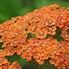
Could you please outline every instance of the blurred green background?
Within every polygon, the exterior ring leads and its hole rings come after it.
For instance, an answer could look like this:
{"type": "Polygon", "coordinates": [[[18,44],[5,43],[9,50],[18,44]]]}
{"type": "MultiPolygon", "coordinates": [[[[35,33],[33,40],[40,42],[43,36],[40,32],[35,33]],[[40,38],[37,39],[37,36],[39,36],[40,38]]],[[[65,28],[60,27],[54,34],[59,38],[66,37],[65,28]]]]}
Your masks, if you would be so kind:
{"type": "MultiPolygon", "coordinates": [[[[34,10],[34,9],[41,8],[43,6],[49,5],[52,4],[59,4],[60,6],[69,7],[69,0],[0,0],[0,23],[2,23],[7,20],[12,18],[13,17],[21,15],[23,15],[34,10]]],[[[8,61],[11,61],[12,64],[13,61],[17,61],[17,59],[19,63],[23,68],[24,69],[57,69],[52,65],[50,65],[48,61],[44,63],[46,64],[42,65],[38,65],[34,60],[30,62],[27,62],[19,56],[15,55],[11,57],[6,57],[10,60],[8,61]]]]}
{"type": "Polygon", "coordinates": [[[20,15],[24,15],[26,13],[30,12],[35,9],[39,8],[43,6],[51,4],[55,4],[56,3],[61,5],[62,6],[68,7],[69,5],[69,0],[0,0],[0,23],[1,23],[11,18],[12,17],[20,15]]]}

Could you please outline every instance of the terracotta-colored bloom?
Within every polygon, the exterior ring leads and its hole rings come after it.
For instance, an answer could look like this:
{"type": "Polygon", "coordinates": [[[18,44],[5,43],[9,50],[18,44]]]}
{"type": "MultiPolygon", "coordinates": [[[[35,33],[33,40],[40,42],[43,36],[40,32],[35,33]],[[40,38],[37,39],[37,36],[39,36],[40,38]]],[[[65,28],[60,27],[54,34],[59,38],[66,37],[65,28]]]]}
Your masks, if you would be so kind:
{"type": "Polygon", "coordinates": [[[44,61],[48,59],[49,58],[51,58],[50,63],[57,67],[59,69],[64,69],[69,68],[69,9],[62,7],[58,6],[60,5],[54,4],[56,5],[45,6],[39,9],[35,10],[34,11],[23,16],[14,17],[10,20],[7,21],[2,24],[0,24],[0,42],[2,46],[2,49],[0,49],[0,69],[21,69],[21,68],[18,63],[19,62],[13,62],[11,65],[7,58],[5,57],[7,56],[11,56],[15,54],[20,55],[22,58],[28,60],[26,61],[30,61],[34,58],[37,63],[40,64],[44,64],[44,61]],[[53,38],[53,37],[56,33],[56,29],[59,28],[60,28],[61,32],[61,35],[64,39],[64,41],[58,41],[58,40],[53,38]],[[33,37],[28,38],[29,35],[28,34],[31,33],[36,35],[37,36],[33,37]],[[50,37],[46,38],[46,37],[49,33],[50,37]]]}
{"type": "Polygon", "coordinates": [[[65,40],[69,41],[69,31],[62,31],[61,37],[62,36],[65,40]]]}
{"type": "Polygon", "coordinates": [[[58,29],[54,26],[50,27],[48,27],[48,34],[53,35],[57,34],[56,33],[56,29],[58,29]]]}
{"type": "Polygon", "coordinates": [[[10,64],[10,62],[7,62],[9,61],[5,58],[0,58],[0,69],[8,69],[10,64]]]}
{"type": "Polygon", "coordinates": [[[37,25],[35,24],[31,24],[28,28],[28,32],[30,32],[34,34],[35,34],[36,28],[37,30],[37,25]]]}
{"type": "Polygon", "coordinates": [[[45,28],[37,28],[36,31],[36,36],[37,38],[41,38],[42,39],[46,37],[47,33],[47,29],[45,28]]]}
{"type": "Polygon", "coordinates": [[[8,69],[22,69],[18,63],[17,61],[15,62],[14,62],[10,65],[8,69]]]}
{"type": "Polygon", "coordinates": [[[68,56],[69,54],[69,42],[65,41],[63,42],[61,42],[61,44],[65,50],[65,52],[68,56]]]}
{"type": "Polygon", "coordinates": [[[0,42],[3,42],[2,38],[0,38],[0,42]]]}

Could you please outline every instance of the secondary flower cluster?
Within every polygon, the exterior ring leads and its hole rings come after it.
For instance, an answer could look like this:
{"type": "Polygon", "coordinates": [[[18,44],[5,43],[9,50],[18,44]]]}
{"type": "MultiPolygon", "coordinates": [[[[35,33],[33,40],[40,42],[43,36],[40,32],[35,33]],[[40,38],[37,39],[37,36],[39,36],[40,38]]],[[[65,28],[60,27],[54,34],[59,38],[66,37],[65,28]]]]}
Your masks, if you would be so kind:
{"type": "Polygon", "coordinates": [[[20,55],[20,56],[28,61],[32,60],[32,58],[34,58],[36,62],[40,64],[44,64],[44,61],[48,59],[49,58],[51,58],[50,63],[55,65],[58,69],[64,69],[69,68],[69,22],[68,24],[69,20],[69,10],[68,8],[60,7],[60,6],[55,4],[55,5],[46,6],[39,9],[35,10],[34,11],[23,16],[20,16],[12,18],[12,19],[7,21],[2,24],[0,24],[0,43],[4,44],[2,46],[3,49],[0,49],[0,62],[1,60],[0,65],[1,69],[21,69],[21,68],[17,62],[13,62],[11,66],[10,63],[5,57],[6,56],[12,56],[14,54],[20,55]],[[61,32],[61,35],[64,39],[64,41],[56,41],[58,40],[53,38],[53,37],[56,33],[57,28],[60,28],[61,32]],[[37,36],[33,38],[29,38],[29,36],[28,35],[31,33],[36,35],[37,36]],[[50,37],[48,38],[45,37],[48,35],[50,35],[50,37]]]}
{"type": "Polygon", "coordinates": [[[10,66],[10,62],[5,58],[1,58],[0,56],[0,69],[21,69],[21,68],[18,63],[17,61],[13,62],[10,66]]]}

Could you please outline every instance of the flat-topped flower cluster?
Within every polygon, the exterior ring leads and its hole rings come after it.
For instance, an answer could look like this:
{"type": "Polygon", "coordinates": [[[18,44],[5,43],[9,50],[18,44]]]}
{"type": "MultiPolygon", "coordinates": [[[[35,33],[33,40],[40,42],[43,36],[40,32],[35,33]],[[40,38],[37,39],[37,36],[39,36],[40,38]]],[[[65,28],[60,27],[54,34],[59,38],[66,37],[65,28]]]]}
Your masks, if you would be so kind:
{"type": "Polygon", "coordinates": [[[69,9],[64,7],[60,7],[59,5],[55,4],[56,5],[45,6],[39,9],[35,10],[32,12],[25,14],[27,15],[22,16],[14,17],[10,20],[7,21],[2,24],[0,24],[0,43],[4,44],[2,46],[3,49],[0,49],[0,69],[21,69],[21,68],[18,63],[17,61],[16,61],[11,64],[10,63],[6,57],[7,56],[13,56],[15,54],[20,55],[22,58],[28,60],[26,61],[31,61],[33,57],[37,63],[40,64],[44,64],[44,61],[50,58],[51,58],[50,63],[55,65],[58,69],[64,69],[69,68],[69,9]],[[61,32],[61,34],[60,34],[63,38],[65,40],[61,41],[57,41],[59,40],[53,38],[53,37],[56,33],[57,28],[60,28],[61,32]],[[30,36],[29,34],[31,33],[37,36],[34,37],[28,37],[30,36]],[[49,37],[48,38],[45,36],[49,35],[49,37]]]}

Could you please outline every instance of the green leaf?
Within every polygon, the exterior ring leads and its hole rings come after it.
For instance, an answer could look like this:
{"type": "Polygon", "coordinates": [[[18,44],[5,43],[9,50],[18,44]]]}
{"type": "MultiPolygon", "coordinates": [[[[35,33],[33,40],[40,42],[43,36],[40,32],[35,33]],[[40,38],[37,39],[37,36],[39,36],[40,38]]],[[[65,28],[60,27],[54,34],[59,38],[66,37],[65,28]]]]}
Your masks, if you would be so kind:
{"type": "Polygon", "coordinates": [[[40,8],[40,7],[52,4],[59,4],[60,6],[69,7],[69,0],[36,0],[35,3],[36,8],[40,8]]]}
{"type": "Polygon", "coordinates": [[[57,27],[56,34],[55,33],[54,38],[58,40],[59,41],[63,40],[61,41],[65,40],[61,37],[61,30],[58,28],[57,27]]]}
{"type": "Polygon", "coordinates": [[[28,39],[36,37],[36,34],[28,33],[27,38],[28,39]]]}
{"type": "Polygon", "coordinates": [[[48,60],[47,59],[43,65],[38,65],[38,68],[36,69],[57,69],[55,66],[49,63],[50,57],[48,60]]]}
{"type": "Polygon", "coordinates": [[[7,57],[11,64],[13,63],[11,62],[18,61],[18,63],[19,63],[21,67],[27,63],[27,61],[23,59],[18,55],[14,54],[13,56],[6,56],[6,59],[7,57]]]}
{"type": "Polygon", "coordinates": [[[20,8],[21,6],[21,2],[18,0],[0,0],[0,23],[9,19],[14,16],[18,16],[19,14],[19,12],[21,8],[20,8]]]}

